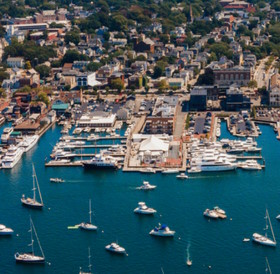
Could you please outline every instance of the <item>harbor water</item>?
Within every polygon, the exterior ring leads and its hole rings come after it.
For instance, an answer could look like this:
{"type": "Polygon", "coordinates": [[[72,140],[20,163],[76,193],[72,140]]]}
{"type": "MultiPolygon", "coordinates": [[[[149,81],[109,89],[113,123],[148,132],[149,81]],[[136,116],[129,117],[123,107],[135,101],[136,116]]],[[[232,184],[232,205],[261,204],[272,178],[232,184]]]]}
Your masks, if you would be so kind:
{"type": "MultiPolygon", "coordinates": [[[[189,180],[177,180],[175,174],[166,175],[158,174],[124,173],[120,170],[116,171],[87,171],[80,167],[64,168],[45,168],[43,160],[51,154],[52,146],[59,140],[61,127],[55,126],[43,135],[36,146],[24,156],[17,166],[10,170],[0,170],[0,223],[14,229],[14,234],[10,237],[0,237],[1,256],[0,273],[78,273],[80,266],[87,271],[88,259],[88,247],[91,247],[91,260],[93,273],[196,273],[265,273],[265,256],[269,261],[272,273],[280,273],[280,247],[273,248],[257,245],[252,242],[242,242],[243,238],[250,238],[254,232],[264,233],[265,221],[264,217],[266,206],[269,211],[277,242],[280,243],[280,222],[274,218],[280,213],[280,192],[279,169],[280,142],[276,140],[273,128],[268,126],[260,126],[262,134],[257,140],[259,146],[263,148],[262,153],[267,167],[261,171],[243,171],[202,174],[191,174],[189,180]],[[14,253],[29,251],[30,236],[29,231],[29,215],[33,219],[46,259],[46,264],[42,266],[15,264],[14,253]],[[34,163],[45,206],[42,211],[23,208],[20,201],[21,195],[32,196],[32,163],[34,163]],[[152,238],[148,233],[159,223],[166,224],[177,233],[173,239],[152,238]],[[66,228],[88,220],[88,199],[92,199],[93,223],[98,226],[98,231],[86,231],[66,228]],[[227,211],[228,218],[224,220],[208,220],[203,217],[203,210],[217,206],[227,211]],[[140,201],[157,210],[156,216],[138,216],[132,212],[140,201]],[[129,256],[122,256],[108,253],[105,249],[105,245],[116,241],[125,248],[129,256]],[[136,189],[145,180],[158,187],[148,193],[136,189]],[[66,181],[61,184],[49,183],[50,177],[60,177],[66,181]],[[188,245],[189,255],[193,263],[190,268],[186,264],[188,245]]],[[[222,123],[222,138],[232,138],[226,129],[226,124],[222,123]]],[[[35,240],[35,252],[40,252],[35,240]]]]}

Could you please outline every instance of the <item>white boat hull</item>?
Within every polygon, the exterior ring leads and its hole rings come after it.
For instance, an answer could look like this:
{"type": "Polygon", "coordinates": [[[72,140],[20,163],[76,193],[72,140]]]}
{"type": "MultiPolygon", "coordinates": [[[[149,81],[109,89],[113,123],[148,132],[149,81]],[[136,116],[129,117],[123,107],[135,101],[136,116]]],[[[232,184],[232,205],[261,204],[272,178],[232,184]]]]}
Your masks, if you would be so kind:
{"type": "Polygon", "coordinates": [[[276,242],[275,242],[272,240],[264,236],[257,233],[254,233],[252,237],[252,240],[257,243],[263,245],[267,246],[276,247],[276,242]]]}

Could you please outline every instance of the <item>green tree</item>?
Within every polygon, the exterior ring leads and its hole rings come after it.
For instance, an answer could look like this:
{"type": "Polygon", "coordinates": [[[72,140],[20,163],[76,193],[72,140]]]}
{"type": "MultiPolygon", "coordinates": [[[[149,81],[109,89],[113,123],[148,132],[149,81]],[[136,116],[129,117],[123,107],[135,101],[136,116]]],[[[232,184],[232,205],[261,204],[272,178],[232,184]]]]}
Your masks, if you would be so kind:
{"type": "Polygon", "coordinates": [[[110,87],[112,89],[116,89],[120,92],[124,89],[124,85],[121,79],[117,78],[119,79],[115,79],[111,80],[110,87]]]}
{"type": "Polygon", "coordinates": [[[160,66],[155,66],[153,75],[153,79],[154,77],[155,79],[161,77],[163,74],[163,68],[160,66]]]}
{"type": "Polygon", "coordinates": [[[256,80],[250,80],[248,83],[248,87],[251,88],[257,88],[258,85],[256,80]]]}
{"type": "Polygon", "coordinates": [[[0,97],[2,98],[6,98],[7,95],[4,89],[2,88],[0,88],[0,97]]]}
{"type": "Polygon", "coordinates": [[[42,91],[40,91],[37,96],[37,101],[39,101],[44,102],[48,107],[50,103],[50,101],[46,93],[42,91]]]}
{"type": "Polygon", "coordinates": [[[25,69],[26,69],[30,70],[32,67],[30,61],[26,61],[25,65],[25,69]]]}
{"type": "Polygon", "coordinates": [[[168,87],[167,81],[164,79],[160,81],[158,85],[158,89],[161,91],[166,90],[168,87]]]}
{"type": "Polygon", "coordinates": [[[40,66],[36,66],[35,69],[40,75],[40,77],[44,79],[45,78],[49,76],[51,68],[50,70],[50,67],[49,67],[45,65],[38,65],[40,66]]]}
{"type": "Polygon", "coordinates": [[[65,41],[68,45],[70,42],[75,44],[75,46],[76,44],[77,46],[80,41],[80,37],[79,32],[75,31],[69,31],[71,32],[67,32],[65,36],[65,41]]]}
{"type": "Polygon", "coordinates": [[[96,71],[102,66],[102,64],[97,62],[90,62],[87,66],[86,70],[89,71],[95,72],[96,71]]]}
{"type": "Polygon", "coordinates": [[[68,50],[64,56],[62,60],[62,64],[69,63],[73,63],[75,61],[87,61],[89,59],[86,55],[82,54],[81,54],[76,50],[68,50]]]}

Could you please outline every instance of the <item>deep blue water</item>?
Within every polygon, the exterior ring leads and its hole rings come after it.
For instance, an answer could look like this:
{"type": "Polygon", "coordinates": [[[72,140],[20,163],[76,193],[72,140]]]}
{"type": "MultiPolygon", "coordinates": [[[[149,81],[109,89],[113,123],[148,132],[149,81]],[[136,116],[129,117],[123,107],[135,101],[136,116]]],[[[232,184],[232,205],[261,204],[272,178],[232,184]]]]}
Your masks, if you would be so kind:
{"type": "MultiPolygon", "coordinates": [[[[137,173],[85,171],[81,168],[44,168],[44,160],[52,150],[51,144],[55,144],[60,136],[60,127],[53,127],[39,141],[38,145],[24,156],[18,165],[13,170],[0,170],[0,222],[15,229],[14,235],[9,238],[0,238],[1,259],[0,273],[78,273],[80,265],[86,270],[88,263],[87,247],[91,247],[93,273],[162,273],[161,267],[165,273],[238,273],[265,273],[265,257],[267,256],[273,273],[280,273],[279,246],[274,249],[257,245],[251,242],[242,243],[244,237],[250,238],[254,232],[263,233],[265,208],[268,207],[277,242],[280,242],[280,224],[275,218],[280,212],[279,194],[280,196],[279,169],[280,142],[276,140],[272,127],[261,126],[262,134],[257,141],[263,149],[262,154],[266,161],[266,169],[258,172],[239,171],[226,173],[204,174],[193,175],[189,180],[182,181],[176,179],[175,175],[148,175],[137,173]],[[43,248],[48,264],[41,266],[19,265],[14,262],[14,253],[28,251],[27,245],[30,241],[29,226],[29,215],[31,215],[43,248]],[[21,194],[31,195],[32,181],[32,161],[35,166],[45,206],[42,211],[30,210],[21,206],[20,200],[21,194]],[[88,201],[91,197],[95,215],[93,221],[100,229],[96,232],[88,232],[77,230],[68,230],[67,227],[88,220],[88,201]],[[158,222],[165,223],[176,232],[174,239],[161,239],[150,237],[149,232],[158,222]],[[228,216],[227,220],[209,221],[202,216],[203,210],[217,205],[226,210],[228,216]],[[133,210],[139,201],[144,201],[159,212],[154,217],[134,215],[133,210]],[[127,250],[129,256],[115,256],[105,251],[104,246],[115,240],[127,250]],[[158,186],[154,191],[145,193],[135,189],[145,179],[158,186]],[[49,177],[62,177],[67,181],[62,184],[53,184],[49,182],[49,177]],[[186,265],[186,249],[188,245],[193,265],[189,269],[186,265]],[[211,265],[211,270],[207,269],[211,265]]],[[[230,137],[223,122],[222,127],[222,137],[230,137]]]]}

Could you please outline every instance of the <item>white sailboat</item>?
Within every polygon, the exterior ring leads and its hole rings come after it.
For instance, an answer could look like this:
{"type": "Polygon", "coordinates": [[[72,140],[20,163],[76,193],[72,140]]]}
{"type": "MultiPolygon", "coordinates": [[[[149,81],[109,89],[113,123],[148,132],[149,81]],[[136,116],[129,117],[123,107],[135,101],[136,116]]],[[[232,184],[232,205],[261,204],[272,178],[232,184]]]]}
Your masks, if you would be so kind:
{"type": "Polygon", "coordinates": [[[23,263],[45,263],[45,256],[42,249],[35,227],[31,218],[30,216],[30,231],[29,231],[31,234],[31,243],[28,245],[31,246],[31,253],[16,253],[15,256],[16,262],[23,263]],[[33,232],[34,232],[42,255],[40,256],[35,255],[34,252],[34,245],[33,232]]]}
{"type": "Polygon", "coordinates": [[[32,174],[33,180],[33,190],[32,188],[33,194],[33,198],[25,198],[25,196],[23,193],[21,200],[21,201],[24,206],[28,206],[28,207],[41,209],[43,206],[43,202],[42,198],[38,181],[36,174],[34,165],[32,163],[33,172],[33,176],[32,174]],[[36,189],[39,189],[38,190],[40,201],[37,201],[36,198],[36,189]],[[37,188],[36,187],[37,185],[37,188]]]}
{"type": "Polygon", "coordinates": [[[89,220],[88,224],[87,222],[84,222],[80,224],[80,228],[86,230],[97,230],[97,226],[93,225],[92,222],[91,217],[92,213],[91,208],[91,200],[89,200],[89,220]]]}
{"type": "Polygon", "coordinates": [[[91,267],[92,267],[91,263],[91,259],[90,246],[88,249],[88,254],[89,252],[88,257],[89,261],[88,270],[90,271],[86,272],[82,271],[82,270],[81,266],[80,269],[79,274],[92,274],[92,272],[91,267]]]}
{"type": "Polygon", "coordinates": [[[267,209],[266,208],[266,213],[265,218],[266,222],[266,226],[264,230],[265,230],[265,236],[262,235],[257,233],[254,233],[252,237],[252,240],[262,245],[270,246],[275,247],[276,245],[276,241],[273,230],[270,219],[269,214],[267,209]],[[273,238],[273,240],[268,238],[267,236],[268,224],[269,224],[273,238]]]}

